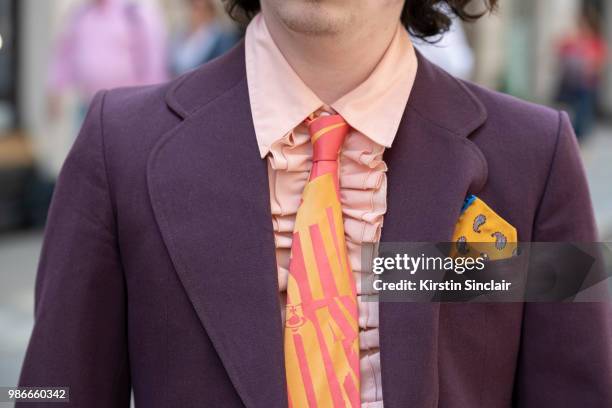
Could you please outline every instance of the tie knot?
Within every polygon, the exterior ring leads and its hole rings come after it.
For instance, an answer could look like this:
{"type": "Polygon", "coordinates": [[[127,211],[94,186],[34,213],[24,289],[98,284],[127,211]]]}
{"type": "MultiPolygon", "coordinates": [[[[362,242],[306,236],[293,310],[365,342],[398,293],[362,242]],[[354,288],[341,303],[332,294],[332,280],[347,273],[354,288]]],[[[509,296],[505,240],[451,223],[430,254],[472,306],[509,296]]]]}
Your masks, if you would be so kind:
{"type": "Polygon", "coordinates": [[[339,115],[335,114],[336,115],[320,116],[313,120],[308,125],[309,131],[313,148],[313,162],[322,161],[336,161],[345,138],[349,130],[349,126],[345,120],[339,115]]]}

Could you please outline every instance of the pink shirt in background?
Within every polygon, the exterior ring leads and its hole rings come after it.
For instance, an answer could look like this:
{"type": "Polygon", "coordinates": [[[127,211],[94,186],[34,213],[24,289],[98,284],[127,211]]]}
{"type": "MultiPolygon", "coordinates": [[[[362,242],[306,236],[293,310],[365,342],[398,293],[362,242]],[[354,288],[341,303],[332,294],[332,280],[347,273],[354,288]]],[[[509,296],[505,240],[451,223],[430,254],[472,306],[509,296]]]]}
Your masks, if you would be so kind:
{"type": "Polygon", "coordinates": [[[58,94],[68,88],[75,88],[85,100],[90,100],[98,90],[124,86],[141,85],[163,82],[167,79],[166,42],[166,29],[160,14],[151,4],[132,3],[126,0],[105,0],[98,2],[92,1],[76,10],[68,21],[52,56],[49,75],[49,90],[58,94]]]}
{"type": "Polygon", "coordinates": [[[366,81],[330,106],[326,106],[304,83],[293,70],[275,44],[260,13],[247,27],[245,44],[247,77],[250,101],[256,135],[261,157],[268,159],[272,219],[275,237],[281,307],[283,318],[293,228],[302,193],[310,172],[312,149],[307,129],[302,123],[309,114],[320,110],[340,113],[352,128],[340,156],[340,191],[346,239],[351,265],[356,278],[359,308],[361,397],[362,408],[383,407],[382,395],[378,324],[378,303],[362,301],[361,280],[369,278],[362,271],[362,251],[372,253],[380,238],[386,206],[387,185],[386,174],[387,167],[383,159],[384,149],[392,145],[416,76],[417,58],[407,32],[399,23],[395,36],[381,61],[366,81]]]}

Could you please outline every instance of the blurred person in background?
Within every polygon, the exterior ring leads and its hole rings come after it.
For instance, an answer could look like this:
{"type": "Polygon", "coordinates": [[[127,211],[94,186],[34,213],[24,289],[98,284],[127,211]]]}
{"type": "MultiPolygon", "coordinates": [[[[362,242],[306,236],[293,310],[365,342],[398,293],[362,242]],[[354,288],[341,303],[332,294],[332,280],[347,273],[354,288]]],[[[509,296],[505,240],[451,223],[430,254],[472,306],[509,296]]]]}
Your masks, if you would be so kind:
{"type": "Polygon", "coordinates": [[[214,0],[187,0],[189,8],[189,23],[183,32],[179,33],[177,37],[173,42],[171,68],[173,75],[179,75],[195,68],[221,55],[231,48],[239,39],[237,33],[227,24],[223,22],[218,14],[214,0]]]}
{"type": "Polygon", "coordinates": [[[49,110],[52,118],[56,118],[60,112],[60,98],[69,89],[76,90],[82,106],[80,117],[84,116],[86,108],[96,92],[102,89],[158,83],[167,79],[166,44],[166,28],[158,10],[152,3],[138,3],[128,0],[89,0],[72,14],[60,36],[51,59],[48,83],[49,93],[49,110]]]}
{"type": "Polygon", "coordinates": [[[604,69],[607,59],[607,48],[606,41],[602,33],[600,17],[593,7],[587,6],[579,18],[576,30],[562,40],[558,50],[561,73],[558,95],[558,101],[568,106],[572,114],[573,124],[577,137],[580,138],[586,135],[591,131],[596,114],[598,90],[601,85],[604,69]]]}

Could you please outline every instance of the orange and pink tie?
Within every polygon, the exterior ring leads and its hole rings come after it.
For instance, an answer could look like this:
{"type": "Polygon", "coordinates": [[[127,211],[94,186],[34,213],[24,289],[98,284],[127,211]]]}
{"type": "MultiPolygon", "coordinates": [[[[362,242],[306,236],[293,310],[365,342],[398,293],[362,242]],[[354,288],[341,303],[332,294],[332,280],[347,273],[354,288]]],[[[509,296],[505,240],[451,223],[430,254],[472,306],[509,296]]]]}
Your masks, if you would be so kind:
{"type": "Polygon", "coordinates": [[[313,165],[309,180],[303,192],[302,201],[297,213],[293,236],[289,277],[287,289],[287,309],[284,335],[285,355],[289,402],[291,408],[314,407],[331,408],[360,406],[359,377],[359,351],[358,310],[354,277],[348,259],[339,193],[338,156],[349,129],[348,125],[340,115],[328,115],[309,120],[308,125],[313,147],[313,165]]]}

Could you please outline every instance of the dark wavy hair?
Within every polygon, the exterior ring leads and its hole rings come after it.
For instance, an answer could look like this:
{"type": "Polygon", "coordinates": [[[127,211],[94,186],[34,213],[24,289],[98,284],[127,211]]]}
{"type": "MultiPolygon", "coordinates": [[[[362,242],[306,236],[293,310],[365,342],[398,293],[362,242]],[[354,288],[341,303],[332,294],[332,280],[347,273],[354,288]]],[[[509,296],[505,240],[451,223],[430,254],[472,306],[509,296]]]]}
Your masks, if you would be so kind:
{"type": "MultiPolygon", "coordinates": [[[[463,21],[474,21],[496,8],[499,0],[479,0],[485,8],[479,11],[472,11],[474,0],[406,0],[401,16],[401,21],[411,34],[420,38],[429,38],[434,37],[447,31],[451,24],[450,14],[444,10],[449,10],[463,21]]],[[[233,19],[241,23],[247,23],[260,9],[260,0],[223,0],[226,10],[233,19]]]]}

